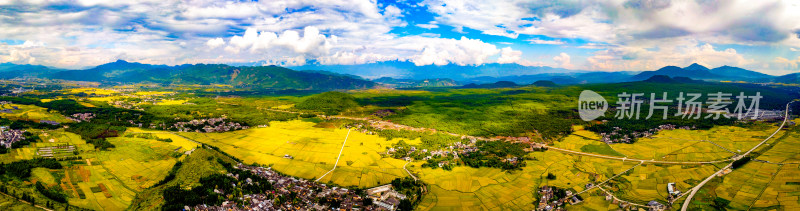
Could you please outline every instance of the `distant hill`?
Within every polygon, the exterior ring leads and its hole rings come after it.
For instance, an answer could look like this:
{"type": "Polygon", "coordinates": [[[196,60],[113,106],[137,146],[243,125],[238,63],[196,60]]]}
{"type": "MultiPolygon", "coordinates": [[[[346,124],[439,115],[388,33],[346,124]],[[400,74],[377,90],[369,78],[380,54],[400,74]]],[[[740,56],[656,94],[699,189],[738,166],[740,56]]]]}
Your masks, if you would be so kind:
{"type": "Polygon", "coordinates": [[[710,71],[718,75],[739,78],[755,79],[762,78],[770,78],[775,76],[768,75],[763,73],[752,71],[737,67],[727,66],[722,66],[713,69],[710,71]]]}
{"type": "Polygon", "coordinates": [[[697,64],[693,64],[686,68],[682,68],[675,66],[669,66],[663,67],[658,70],[654,71],[646,71],[632,77],[633,80],[645,80],[657,75],[660,75],[672,77],[676,77],[676,76],[693,78],[702,79],[711,79],[722,78],[721,76],[713,74],[709,71],[709,69],[697,64]]]}
{"type": "Polygon", "coordinates": [[[694,83],[703,82],[699,80],[693,80],[687,77],[674,77],[674,78],[664,75],[655,75],[643,81],[643,82],[660,83],[694,83]]]}
{"type": "Polygon", "coordinates": [[[631,80],[638,81],[645,80],[657,75],[663,75],[671,77],[686,77],[694,79],[715,80],[744,81],[749,81],[753,82],[766,80],[768,81],[775,76],[765,74],[741,68],[728,66],[723,66],[712,69],[708,69],[707,67],[694,63],[687,67],[683,68],[672,66],[667,66],[655,71],[646,71],[632,77],[631,80]]]}
{"type": "Polygon", "coordinates": [[[446,87],[459,86],[460,84],[456,81],[452,79],[442,78],[418,80],[410,79],[396,79],[389,77],[383,77],[371,81],[390,87],[397,88],[414,88],[437,87],[446,87]]]}
{"type": "Polygon", "coordinates": [[[507,81],[498,81],[498,82],[486,84],[479,84],[471,83],[463,86],[460,88],[503,88],[516,87],[521,86],[513,82],[507,81]]]}
{"type": "Polygon", "coordinates": [[[531,84],[535,86],[546,87],[556,87],[559,85],[555,83],[555,82],[547,80],[540,80],[535,82],[531,84]]]}
{"type": "Polygon", "coordinates": [[[48,67],[40,65],[21,64],[5,63],[0,63],[0,79],[24,78],[25,77],[40,77],[40,76],[52,73],[52,72],[61,71],[60,69],[52,69],[48,67]]]}
{"type": "Polygon", "coordinates": [[[780,83],[795,84],[800,84],[800,73],[792,73],[794,74],[789,74],[782,76],[777,77],[772,80],[772,82],[780,83]]]}
{"type": "Polygon", "coordinates": [[[506,64],[490,63],[479,65],[469,65],[463,66],[454,64],[442,65],[430,65],[416,66],[414,63],[406,61],[386,61],[366,64],[346,65],[322,65],[314,64],[301,66],[289,67],[293,69],[310,70],[321,70],[339,73],[350,74],[373,79],[385,77],[389,77],[397,79],[407,79],[422,80],[436,78],[447,78],[459,81],[465,81],[472,78],[479,77],[499,77],[523,75],[531,75],[547,73],[565,73],[586,72],[581,71],[543,66],[525,66],[513,63],[506,64]]]}
{"type": "Polygon", "coordinates": [[[221,64],[205,64],[170,66],[162,65],[153,65],[127,62],[122,60],[121,60],[84,70],[69,70],[52,73],[49,77],[57,79],[84,81],[92,81],[108,83],[121,82],[151,82],[167,84],[226,84],[241,88],[272,89],[330,90],[343,89],[356,89],[373,87],[375,83],[361,79],[339,74],[320,72],[310,72],[298,71],[276,66],[255,66],[237,67],[221,64]]]}

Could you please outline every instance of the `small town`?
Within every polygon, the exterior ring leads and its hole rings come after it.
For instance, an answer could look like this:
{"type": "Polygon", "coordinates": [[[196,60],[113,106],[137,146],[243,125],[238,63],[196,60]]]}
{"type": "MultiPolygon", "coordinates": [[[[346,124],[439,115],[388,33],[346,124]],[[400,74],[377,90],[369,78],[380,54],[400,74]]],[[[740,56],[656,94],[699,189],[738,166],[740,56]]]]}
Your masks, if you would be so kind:
{"type": "Polygon", "coordinates": [[[17,130],[11,129],[6,126],[0,126],[0,145],[8,149],[12,148],[12,144],[16,142],[18,142],[25,139],[24,135],[25,131],[26,130],[17,130]]]}
{"type": "MultiPolygon", "coordinates": [[[[270,167],[251,166],[240,164],[233,168],[249,171],[268,180],[275,189],[269,193],[253,194],[244,195],[238,198],[245,204],[237,204],[233,201],[226,201],[217,206],[199,205],[192,207],[186,206],[184,210],[207,210],[211,211],[234,210],[360,210],[397,210],[401,201],[408,197],[394,190],[391,184],[381,186],[361,191],[327,185],[308,180],[286,176],[274,171],[270,167]]],[[[251,178],[242,178],[229,172],[228,176],[247,183],[253,183],[251,178]]]]}

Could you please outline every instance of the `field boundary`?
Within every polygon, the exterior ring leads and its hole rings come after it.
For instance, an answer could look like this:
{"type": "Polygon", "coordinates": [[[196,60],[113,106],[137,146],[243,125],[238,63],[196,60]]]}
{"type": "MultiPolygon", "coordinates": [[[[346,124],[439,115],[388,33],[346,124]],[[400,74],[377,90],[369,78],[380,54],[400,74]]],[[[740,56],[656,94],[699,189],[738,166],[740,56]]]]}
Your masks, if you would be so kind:
{"type": "Polygon", "coordinates": [[[317,177],[316,182],[323,178],[327,175],[335,170],[341,157],[343,150],[346,144],[346,142],[349,137],[351,130],[348,130],[348,132],[340,150],[340,152],[335,163],[334,162],[334,167],[329,171],[324,174],[318,178],[317,177]]]}

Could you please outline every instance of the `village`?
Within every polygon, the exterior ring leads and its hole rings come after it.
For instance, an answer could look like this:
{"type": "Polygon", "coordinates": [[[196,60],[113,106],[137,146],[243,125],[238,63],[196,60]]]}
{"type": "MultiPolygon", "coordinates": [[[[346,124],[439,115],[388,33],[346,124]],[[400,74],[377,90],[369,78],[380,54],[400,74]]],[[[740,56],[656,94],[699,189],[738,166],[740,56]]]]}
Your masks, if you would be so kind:
{"type": "MultiPolygon", "coordinates": [[[[317,183],[312,180],[300,179],[280,174],[267,167],[251,166],[239,164],[233,168],[249,171],[269,181],[274,189],[270,193],[248,194],[238,198],[244,204],[238,204],[232,200],[226,201],[217,206],[199,205],[192,207],[186,206],[184,210],[207,210],[211,211],[234,210],[387,210],[392,211],[397,210],[400,202],[408,197],[394,190],[391,184],[380,186],[362,191],[326,185],[321,183],[317,183]]],[[[228,176],[247,183],[252,183],[252,178],[242,178],[229,172],[228,176]]]]}
{"type": "Polygon", "coordinates": [[[12,148],[13,144],[20,141],[25,140],[24,134],[26,130],[18,130],[10,129],[9,127],[5,126],[0,126],[0,146],[4,147],[4,148],[8,149],[12,148]]]}

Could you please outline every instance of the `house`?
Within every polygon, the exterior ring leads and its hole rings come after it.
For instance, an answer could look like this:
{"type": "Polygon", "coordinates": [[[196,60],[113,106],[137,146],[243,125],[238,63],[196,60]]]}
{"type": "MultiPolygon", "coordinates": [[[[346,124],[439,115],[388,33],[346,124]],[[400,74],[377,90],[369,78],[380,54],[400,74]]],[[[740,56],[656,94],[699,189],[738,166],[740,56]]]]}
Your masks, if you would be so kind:
{"type": "Polygon", "coordinates": [[[581,200],[578,196],[573,196],[570,200],[570,204],[573,205],[577,204],[581,202],[582,202],[582,198],[581,200]]]}
{"type": "Polygon", "coordinates": [[[675,185],[675,183],[668,183],[667,186],[668,192],[672,195],[680,195],[680,192],[675,185]]]}
{"type": "Polygon", "coordinates": [[[662,204],[654,200],[651,201],[646,204],[650,207],[649,210],[654,211],[658,211],[666,209],[664,208],[666,207],[662,204]]]}
{"type": "Polygon", "coordinates": [[[371,196],[375,195],[379,195],[384,192],[391,190],[392,186],[391,184],[387,184],[387,185],[380,186],[372,188],[366,190],[367,195],[371,195],[371,196]]]}

